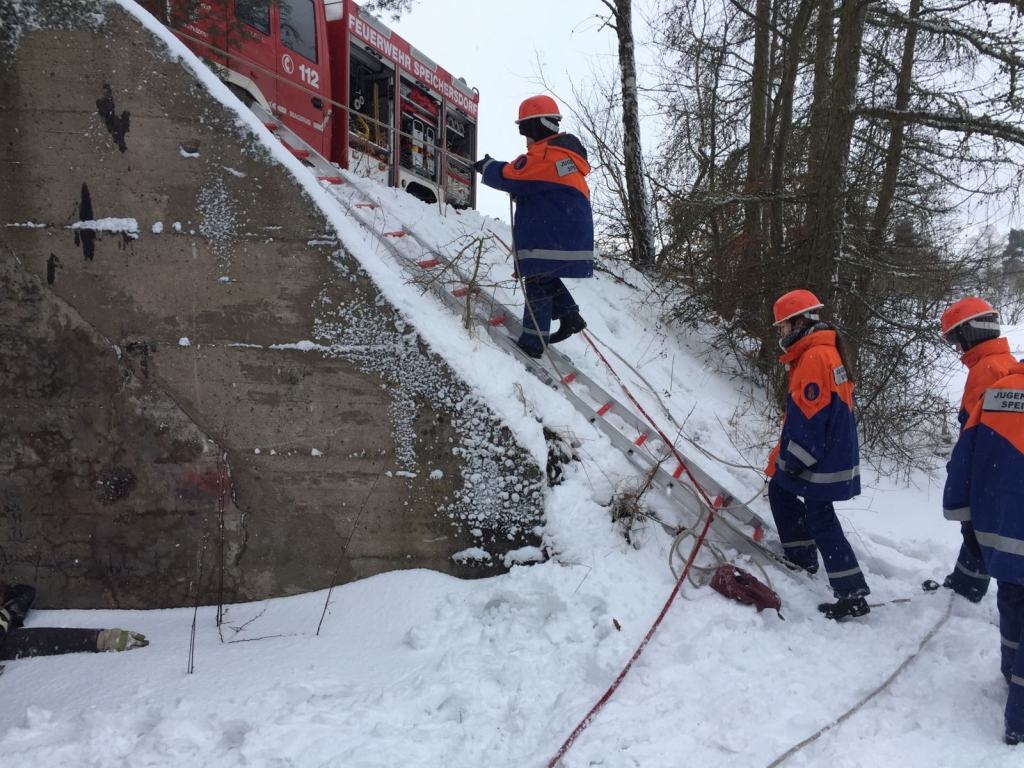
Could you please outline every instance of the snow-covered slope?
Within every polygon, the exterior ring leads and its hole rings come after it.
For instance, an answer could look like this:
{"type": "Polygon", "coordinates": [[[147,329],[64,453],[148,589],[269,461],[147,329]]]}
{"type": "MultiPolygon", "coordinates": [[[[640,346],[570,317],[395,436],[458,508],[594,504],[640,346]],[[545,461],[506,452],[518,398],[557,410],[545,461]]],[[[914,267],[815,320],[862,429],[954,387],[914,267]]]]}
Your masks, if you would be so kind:
{"type": "MultiPolygon", "coordinates": [[[[196,614],[194,673],[187,674],[193,611],[45,611],[31,614],[30,625],[128,626],[150,636],[152,646],[125,654],[79,655],[10,662],[0,680],[0,750],[6,766],[293,766],[394,767],[543,766],[617,675],[661,609],[675,582],[668,565],[670,540],[654,525],[625,542],[602,503],[635,479],[635,472],[584,419],[492,342],[470,335],[439,302],[406,277],[358,223],[250,116],[240,110],[239,120],[257,134],[328,216],[344,244],[424,337],[493,408],[540,461],[546,452],[538,418],[578,439],[580,458],[548,496],[545,538],[557,558],[488,581],[462,582],[422,570],[389,574],[334,589],[320,635],[316,632],[327,593],[228,607],[220,629],[210,608],[196,614]]],[[[916,475],[907,487],[868,474],[863,496],[840,506],[840,515],[867,574],[877,608],[866,618],[840,625],[824,621],[814,606],[829,596],[825,579],[774,579],[783,598],[785,621],[688,585],[624,684],[564,758],[564,766],[766,766],[842,716],[850,717],[789,757],[785,765],[1017,766],[1022,756],[1001,744],[1004,684],[999,674],[995,600],[990,594],[979,606],[918,590],[921,580],[947,574],[957,553],[958,530],[940,518],[941,479],[916,475]],[[879,695],[857,706],[898,671],[879,695]]],[[[762,416],[764,397],[709,366],[699,337],[660,327],[643,288],[601,276],[572,284],[594,335],[629,364],[612,361],[651,414],[683,424],[683,433],[729,464],[760,466],[772,425],[762,416]]],[[[393,190],[376,187],[372,193],[388,211],[450,251],[488,229],[509,237],[504,226],[471,213],[439,212],[393,190]]],[[[228,107],[239,107],[227,90],[130,0],[123,0],[228,107]]],[[[762,481],[757,472],[702,458],[702,465],[741,496],[755,497],[762,481]]],[[[493,241],[487,256],[499,294],[510,302],[516,298],[499,242],[493,241]]],[[[576,362],[614,391],[615,383],[576,337],[563,345],[576,362]]]]}

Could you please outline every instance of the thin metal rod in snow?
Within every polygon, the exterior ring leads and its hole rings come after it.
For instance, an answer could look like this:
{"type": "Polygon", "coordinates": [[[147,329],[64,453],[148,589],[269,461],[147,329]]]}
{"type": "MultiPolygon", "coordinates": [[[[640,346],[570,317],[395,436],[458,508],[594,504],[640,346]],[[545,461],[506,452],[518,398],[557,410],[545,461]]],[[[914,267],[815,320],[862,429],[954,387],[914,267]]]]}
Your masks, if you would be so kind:
{"type": "Polygon", "coordinates": [[[330,584],[316,632],[316,636],[319,636],[323,624],[326,616],[332,594],[349,545],[358,527],[359,522],[369,500],[373,493],[380,478],[383,473],[383,468],[377,474],[358,511],[355,520],[347,538],[339,554],[338,560],[332,576],[330,584]]]}

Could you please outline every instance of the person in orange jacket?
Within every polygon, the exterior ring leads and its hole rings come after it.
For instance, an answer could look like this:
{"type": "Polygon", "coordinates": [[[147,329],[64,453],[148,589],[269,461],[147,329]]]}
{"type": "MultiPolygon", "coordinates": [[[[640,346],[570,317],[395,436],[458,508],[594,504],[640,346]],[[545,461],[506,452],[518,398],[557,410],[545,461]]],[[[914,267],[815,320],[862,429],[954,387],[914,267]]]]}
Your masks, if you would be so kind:
{"type": "MultiPolygon", "coordinates": [[[[989,302],[979,297],[969,296],[955,302],[946,309],[940,320],[943,338],[961,352],[961,362],[969,369],[958,415],[961,432],[973,407],[982,397],[985,390],[1017,364],[1016,358],[1011,354],[1008,340],[1001,336],[998,314],[989,302]]],[[[960,549],[954,569],[944,580],[942,585],[973,602],[979,602],[987,592],[991,579],[980,556],[975,554],[978,546],[965,526],[963,533],[965,540],[960,549]]],[[[937,590],[940,584],[928,579],[922,586],[927,592],[937,590]]]]}
{"type": "Polygon", "coordinates": [[[513,230],[517,274],[523,279],[525,300],[521,334],[516,343],[527,355],[540,358],[547,345],[562,341],[586,328],[577,304],[563,282],[563,278],[587,278],[593,276],[594,256],[594,229],[589,187],[585,177],[591,172],[586,150],[578,138],[560,130],[561,115],[555,100],[544,94],[525,99],[519,107],[519,132],[526,138],[527,152],[511,162],[498,161],[487,155],[473,165],[485,185],[511,194],[516,202],[513,230]],[[552,319],[560,320],[559,329],[550,334],[552,319]]]}
{"type": "Polygon", "coordinates": [[[837,602],[818,605],[825,617],[838,621],[867,614],[871,610],[865,598],[870,591],[855,555],[836,516],[833,502],[852,498],[860,493],[859,445],[854,415],[853,382],[834,327],[821,321],[818,312],[824,305],[810,290],[799,289],[786,293],[774,303],[773,311],[783,353],[780,359],[788,370],[788,390],[781,438],[769,457],[766,473],[770,479],[768,489],[770,506],[787,559],[811,573],[817,572],[819,551],[837,602]]]}

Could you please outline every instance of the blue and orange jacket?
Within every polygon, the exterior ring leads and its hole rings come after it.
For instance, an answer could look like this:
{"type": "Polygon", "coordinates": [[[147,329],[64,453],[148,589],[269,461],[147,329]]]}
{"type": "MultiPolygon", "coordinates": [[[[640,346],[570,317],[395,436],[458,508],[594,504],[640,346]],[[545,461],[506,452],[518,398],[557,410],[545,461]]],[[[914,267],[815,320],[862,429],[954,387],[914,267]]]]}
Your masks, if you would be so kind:
{"type": "Polygon", "coordinates": [[[973,347],[961,356],[961,361],[969,370],[958,416],[958,420],[962,430],[973,407],[982,396],[985,390],[1005,375],[1018,362],[1010,350],[1008,338],[1001,337],[982,342],[973,347]]]}
{"type": "Polygon", "coordinates": [[[853,383],[849,380],[837,348],[835,330],[813,330],[792,345],[780,358],[789,370],[786,410],[780,440],[771,453],[766,473],[780,486],[791,493],[807,498],[832,501],[848,499],[860,494],[859,445],[854,414],[853,383]]]}
{"type": "Polygon", "coordinates": [[[988,573],[997,580],[1024,584],[1024,364],[1015,364],[1007,374],[989,387],[971,409],[967,422],[955,446],[949,464],[943,499],[944,514],[947,519],[972,522],[988,573]]]}
{"type": "Polygon", "coordinates": [[[576,137],[564,132],[530,144],[526,153],[510,163],[492,160],[485,165],[481,175],[483,183],[513,195],[517,203],[513,226],[519,273],[524,277],[580,278],[593,276],[594,231],[589,189],[585,177],[591,170],[585,149],[576,137]]]}

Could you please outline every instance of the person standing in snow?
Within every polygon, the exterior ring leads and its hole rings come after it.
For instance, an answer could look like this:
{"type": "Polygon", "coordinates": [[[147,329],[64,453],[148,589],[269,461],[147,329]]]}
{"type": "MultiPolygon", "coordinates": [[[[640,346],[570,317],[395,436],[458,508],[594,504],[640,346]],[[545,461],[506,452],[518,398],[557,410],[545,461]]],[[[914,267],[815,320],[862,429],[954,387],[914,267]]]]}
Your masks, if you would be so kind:
{"type": "Polygon", "coordinates": [[[837,602],[818,605],[820,611],[828,618],[838,621],[867,614],[871,610],[865,598],[870,591],[858,562],[835,513],[833,502],[852,498],[860,493],[859,446],[854,414],[853,381],[834,326],[821,322],[818,312],[824,305],[808,290],[789,291],[775,302],[773,311],[783,353],[780,359],[788,370],[788,390],[781,438],[770,454],[767,469],[770,507],[788,560],[811,573],[817,572],[819,551],[837,602]]]}
{"type": "Polygon", "coordinates": [[[23,584],[16,584],[9,587],[0,587],[0,660],[9,660],[37,656],[60,655],[65,653],[120,651],[147,646],[148,642],[142,634],[120,629],[52,628],[26,628],[22,626],[37,592],[33,587],[23,584]]]}
{"type": "Polygon", "coordinates": [[[562,282],[562,278],[587,278],[593,276],[594,230],[589,188],[585,179],[590,171],[586,150],[576,136],[559,131],[561,116],[556,102],[549,96],[539,95],[525,99],[519,107],[519,132],[526,138],[527,152],[510,163],[495,160],[488,155],[473,165],[485,185],[510,193],[516,202],[513,229],[516,269],[524,284],[525,300],[522,333],[516,344],[528,355],[539,358],[547,345],[562,341],[587,327],[577,304],[562,282]],[[549,331],[552,319],[560,320],[559,328],[551,335],[549,331]]]}
{"type": "MultiPolygon", "coordinates": [[[[943,314],[940,321],[943,338],[961,352],[961,362],[969,369],[958,416],[961,432],[975,403],[981,398],[986,388],[1005,375],[1018,362],[1010,352],[1008,340],[1000,336],[999,316],[989,302],[977,297],[966,297],[954,303],[943,314]]],[[[987,592],[990,579],[968,524],[962,532],[964,539],[954,569],[944,580],[942,585],[973,602],[979,602],[987,592]]],[[[927,592],[938,589],[937,581],[929,580],[922,585],[927,592]]]]}
{"type": "Polygon", "coordinates": [[[1009,686],[1004,713],[1005,743],[1015,745],[1024,739],[1024,653],[1019,652],[1024,636],[1024,364],[1014,363],[1005,375],[986,388],[970,407],[970,414],[956,443],[949,463],[943,498],[944,517],[960,522],[964,537],[983,562],[988,574],[997,581],[997,603],[1001,641],[1001,671],[1009,686]]]}

